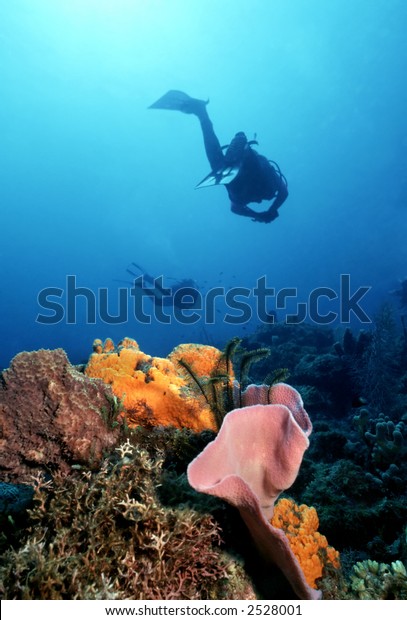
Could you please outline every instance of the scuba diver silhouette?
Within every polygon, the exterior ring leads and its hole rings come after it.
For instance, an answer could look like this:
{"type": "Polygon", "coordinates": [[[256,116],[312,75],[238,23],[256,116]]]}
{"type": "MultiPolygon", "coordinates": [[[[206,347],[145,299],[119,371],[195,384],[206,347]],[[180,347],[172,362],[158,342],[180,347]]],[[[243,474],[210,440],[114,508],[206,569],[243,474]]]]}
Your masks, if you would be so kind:
{"type": "Polygon", "coordinates": [[[246,135],[242,132],[238,132],[229,145],[221,146],[214,130],[206,108],[209,101],[205,101],[193,98],[181,91],[171,90],[149,107],[153,109],[162,109],[175,110],[194,115],[199,119],[202,131],[207,158],[211,167],[211,172],[195,187],[198,188],[222,184],[226,187],[231,203],[231,209],[233,213],[244,216],[251,217],[252,221],[268,223],[278,218],[278,210],[288,196],[287,182],[276,163],[271,161],[251,148],[253,144],[258,144],[256,140],[248,141],[246,135]],[[248,203],[259,203],[265,200],[273,200],[267,211],[257,212],[249,207],[248,203]]]}
{"type": "MultiPolygon", "coordinates": [[[[153,277],[140,266],[132,261],[132,269],[128,268],[125,270],[134,277],[134,281],[130,282],[124,281],[123,282],[130,283],[135,289],[139,289],[144,296],[148,297],[153,301],[154,305],[160,306],[173,307],[181,309],[185,309],[185,305],[187,302],[189,310],[198,307],[200,303],[201,295],[197,283],[192,279],[187,279],[178,280],[174,278],[167,278],[176,282],[173,286],[164,287],[163,276],[153,277]],[[138,274],[134,272],[133,267],[137,268],[140,273],[138,274]],[[145,284],[151,285],[147,288],[145,284]]],[[[116,280],[121,282],[123,280],[116,280]]]]}

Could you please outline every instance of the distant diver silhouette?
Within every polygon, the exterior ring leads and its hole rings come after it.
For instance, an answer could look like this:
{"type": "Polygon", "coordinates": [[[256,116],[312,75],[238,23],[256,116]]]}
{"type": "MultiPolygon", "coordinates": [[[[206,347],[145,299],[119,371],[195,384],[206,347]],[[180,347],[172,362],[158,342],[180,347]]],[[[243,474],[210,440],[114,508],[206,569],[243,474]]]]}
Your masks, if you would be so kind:
{"type": "Polygon", "coordinates": [[[195,188],[199,188],[217,185],[225,185],[230,199],[232,212],[239,215],[250,217],[256,222],[269,223],[278,217],[278,210],[288,196],[287,182],[278,165],[252,149],[252,145],[258,144],[256,140],[248,141],[246,135],[242,132],[238,132],[229,145],[221,146],[215,133],[206,108],[209,101],[205,101],[193,98],[181,91],[171,90],[150,106],[151,109],[161,109],[174,110],[197,116],[201,124],[206,154],[212,170],[195,188]],[[247,206],[250,203],[259,203],[264,200],[273,200],[268,210],[259,213],[247,206]]]}
{"type": "MultiPolygon", "coordinates": [[[[128,284],[132,284],[133,287],[139,289],[157,305],[169,307],[176,307],[180,309],[186,309],[187,305],[189,310],[200,306],[201,296],[197,283],[192,279],[187,278],[180,280],[173,278],[166,278],[169,280],[174,280],[175,284],[168,287],[164,286],[164,280],[163,276],[154,277],[147,272],[140,266],[132,261],[131,268],[125,270],[135,278],[132,282],[124,281],[128,284]],[[137,269],[141,273],[135,273],[133,267],[137,269]],[[149,285],[147,288],[145,284],[149,285]]],[[[121,282],[122,280],[116,280],[121,282]]]]}

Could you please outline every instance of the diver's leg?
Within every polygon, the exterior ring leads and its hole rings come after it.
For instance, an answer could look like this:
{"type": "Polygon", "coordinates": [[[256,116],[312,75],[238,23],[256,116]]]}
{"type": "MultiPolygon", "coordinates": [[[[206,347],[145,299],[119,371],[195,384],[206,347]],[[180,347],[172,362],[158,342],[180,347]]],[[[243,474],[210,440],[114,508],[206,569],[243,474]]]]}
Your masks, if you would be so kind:
{"type": "Polygon", "coordinates": [[[215,171],[219,170],[224,164],[224,156],[218,139],[214,131],[212,123],[207,112],[206,105],[197,115],[200,122],[204,141],[205,151],[212,170],[215,171]]]}
{"type": "Polygon", "coordinates": [[[145,271],[143,268],[134,262],[132,262],[131,265],[137,268],[140,272],[140,274],[137,274],[129,268],[125,269],[128,273],[136,278],[140,277],[140,275],[142,275],[144,280],[149,283],[153,283],[154,279],[154,278],[147,273],[145,271]]]}
{"type": "MultiPolygon", "coordinates": [[[[141,278],[143,279],[143,282],[145,282],[149,284],[153,284],[155,279],[150,275],[143,270],[140,266],[133,262],[132,265],[133,265],[139,269],[141,273],[139,274],[133,273],[135,272],[128,268],[125,270],[131,275],[135,277],[136,279],[141,278]]],[[[141,289],[141,285],[139,285],[140,287],[141,289]]]]}
{"type": "Polygon", "coordinates": [[[219,170],[224,164],[224,156],[218,139],[214,131],[213,126],[207,111],[207,102],[199,99],[191,98],[187,101],[183,102],[183,105],[179,107],[180,111],[197,116],[200,122],[204,141],[205,151],[212,170],[215,171],[219,170]]]}

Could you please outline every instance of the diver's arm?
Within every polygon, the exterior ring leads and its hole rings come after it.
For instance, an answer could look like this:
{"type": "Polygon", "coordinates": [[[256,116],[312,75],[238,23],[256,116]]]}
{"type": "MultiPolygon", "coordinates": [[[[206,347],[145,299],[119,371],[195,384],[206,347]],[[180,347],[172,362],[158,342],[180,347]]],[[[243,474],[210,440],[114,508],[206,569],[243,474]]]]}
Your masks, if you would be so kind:
{"type": "Polygon", "coordinates": [[[282,179],[280,179],[280,185],[277,191],[277,194],[270,208],[274,210],[277,209],[284,203],[288,196],[288,190],[286,182],[282,179]]]}
{"type": "Polygon", "coordinates": [[[284,202],[288,196],[288,190],[287,185],[283,178],[280,178],[279,186],[275,197],[268,210],[264,212],[260,213],[256,213],[253,221],[265,223],[269,223],[275,220],[278,216],[278,210],[284,202]]]}
{"type": "Polygon", "coordinates": [[[239,204],[237,203],[231,202],[231,211],[236,214],[253,218],[256,218],[260,214],[252,209],[246,205],[239,204]]]}

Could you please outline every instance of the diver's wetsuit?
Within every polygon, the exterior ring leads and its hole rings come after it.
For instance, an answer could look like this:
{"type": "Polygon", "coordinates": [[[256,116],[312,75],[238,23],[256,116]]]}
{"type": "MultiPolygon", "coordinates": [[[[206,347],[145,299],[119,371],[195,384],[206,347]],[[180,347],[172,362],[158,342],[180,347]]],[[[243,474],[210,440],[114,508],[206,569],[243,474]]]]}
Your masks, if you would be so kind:
{"type": "MultiPolygon", "coordinates": [[[[246,144],[242,154],[239,172],[235,178],[226,186],[231,203],[231,211],[237,214],[250,217],[255,221],[269,223],[278,217],[278,209],[286,199],[288,195],[287,184],[284,177],[266,158],[252,149],[248,143],[243,133],[238,133],[235,138],[244,137],[246,144]],[[264,200],[270,200],[274,199],[268,210],[259,213],[248,207],[248,203],[255,202],[259,203],[264,200]]],[[[198,117],[202,130],[206,154],[210,164],[212,171],[217,171],[228,164],[228,151],[224,154],[206,109],[206,103],[202,101],[191,99],[191,107],[182,111],[194,114],[198,117]]]]}

